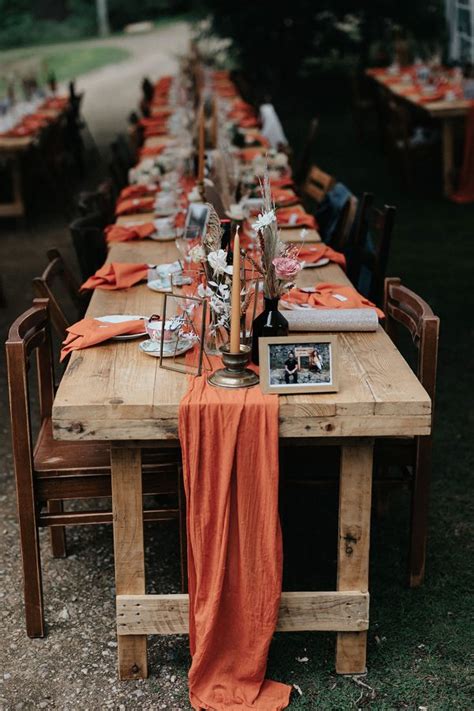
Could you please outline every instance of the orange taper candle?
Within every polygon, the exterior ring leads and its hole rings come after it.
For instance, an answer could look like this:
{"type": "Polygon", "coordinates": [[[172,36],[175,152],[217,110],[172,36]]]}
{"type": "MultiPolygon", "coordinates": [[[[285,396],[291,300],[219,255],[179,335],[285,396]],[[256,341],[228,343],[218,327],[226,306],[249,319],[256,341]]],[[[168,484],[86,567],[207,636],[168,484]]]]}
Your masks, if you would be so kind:
{"type": "Polygon", "coordinates": [[[233,253],[233,271],[232,282],[231,305],[231,322],[230,345],[230,353],[236,354],[240,353],[240,322],[241,312],[240,294],[241,290],[240,269],[240,240],[237,226],[237,228],[234,240],[233,253]]]}

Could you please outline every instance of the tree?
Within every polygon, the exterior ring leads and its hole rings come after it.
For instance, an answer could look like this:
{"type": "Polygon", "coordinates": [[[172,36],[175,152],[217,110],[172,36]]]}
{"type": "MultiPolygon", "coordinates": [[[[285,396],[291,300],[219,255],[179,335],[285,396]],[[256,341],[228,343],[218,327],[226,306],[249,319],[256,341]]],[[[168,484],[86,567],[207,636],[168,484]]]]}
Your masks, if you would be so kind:
{"type": "Polygon", "coordinates": [[[98,31],[100,36],[104,37],[110,35],[110,27],[108,13],[108,9],[107,0],[96,0],[97,15],[98,31]]]}

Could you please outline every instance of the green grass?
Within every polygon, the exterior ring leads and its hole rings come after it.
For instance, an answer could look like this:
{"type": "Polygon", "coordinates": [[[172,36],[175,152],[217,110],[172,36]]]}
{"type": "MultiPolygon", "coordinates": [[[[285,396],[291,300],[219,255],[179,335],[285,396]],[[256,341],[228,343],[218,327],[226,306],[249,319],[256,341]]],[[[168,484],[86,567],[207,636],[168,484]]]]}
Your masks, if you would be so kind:
{"type": "Polygon", "coordinates": [[[70,47],[62,45],[57,47],[49,46],[8,50],[0,53],[0,63],[3,69],[4,75],[15,70],[21,72],[21,68],[31,64],[38,67],[44,73],[46,66],[48,71],[54,71],[58,81],[69,80],[106,65],[123,61],[130,56],[129,51],[123,48],[110,46],[98,47],[85,43],[81,46],[76,44],[70,47]]]}

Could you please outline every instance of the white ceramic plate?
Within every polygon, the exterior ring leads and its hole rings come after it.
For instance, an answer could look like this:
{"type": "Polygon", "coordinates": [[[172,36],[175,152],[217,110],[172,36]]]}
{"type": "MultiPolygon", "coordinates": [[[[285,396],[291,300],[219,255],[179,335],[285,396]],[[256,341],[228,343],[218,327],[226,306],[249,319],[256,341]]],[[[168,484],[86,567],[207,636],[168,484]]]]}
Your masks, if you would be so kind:
{"type": "MultiPolygon", "coordinates": [[[[176,351],[174,344],[169,351],[164,346],[163,357],[167,358],[181,355],[193,348],[194,344],[186,340],[181,340],[178,344],[176,351]]],[[[160,357],[160,343],[150,339],[141,342],[139,345],[139,349],[143,352],[153,357],[160,357]]]]}
{"type": "Polygon", "coordinates": [[[331,261],[327,258],[321,258],[321,259],[314,263],[304,263],[304,268],[310,268],[321,267],[326,265],[331,261]]]}
{"type": "Polygon", "coordinates": [[[96,317],[96,320],[101,321],[107,323],[119,323],[127,321],[136,320],[143,320],[143,333],[125,334],[116,336],[111,340],[118,340],[116,341],[127,340],[131,340],[139,338],[146,334],[145,323],[144,317],[137,315],[115,314],[117,315],[109,315],[100,317],[96,317]]]}

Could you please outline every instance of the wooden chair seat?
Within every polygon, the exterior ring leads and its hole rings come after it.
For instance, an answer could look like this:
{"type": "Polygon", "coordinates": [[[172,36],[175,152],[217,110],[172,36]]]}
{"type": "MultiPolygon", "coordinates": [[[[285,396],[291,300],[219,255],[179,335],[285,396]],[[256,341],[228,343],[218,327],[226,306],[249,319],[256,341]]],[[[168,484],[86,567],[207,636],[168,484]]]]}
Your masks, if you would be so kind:
{"type": "MultiPolygon", "coordinates": [[[[110,442],[94,441],[81,442],[75,441],[57,440],[53,438],[52,421],[48,416],[42,423],[36,443],[34,454],[34,469],[37,476],[50,476],[52,472],[57,472],[58,476],[67,475],[71,472],[110,472],[110,442]]],[[[175,463],[179,455],[177,448],[166,450],[145,450],[143,458],[143,470],[152,470],[162,465],[175,463]]]]}

